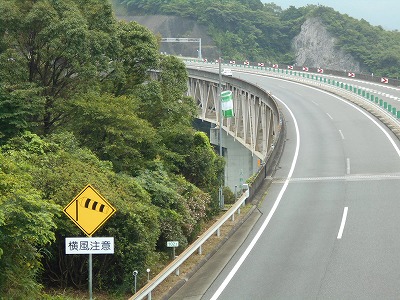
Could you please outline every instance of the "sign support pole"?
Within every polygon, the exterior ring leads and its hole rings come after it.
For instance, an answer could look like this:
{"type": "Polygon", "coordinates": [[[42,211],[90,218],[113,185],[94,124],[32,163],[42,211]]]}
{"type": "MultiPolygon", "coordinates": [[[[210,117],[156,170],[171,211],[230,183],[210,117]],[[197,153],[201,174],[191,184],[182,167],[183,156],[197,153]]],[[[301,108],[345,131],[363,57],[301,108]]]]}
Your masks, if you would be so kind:
{"type": "MultiPolygon", "coordinates": [[[[219,113],[219,153],[220,157],[223,157],[222,144],[222,128],[223,124],[222,117],[223,119],[222,112],[221,94],[222,92],[222,81],[221,66],[221,62],[222,58],[220,55],[219,60],[219,74],[218,93],[219,113]]],[[[222,183],[219,188],[219,203],[220,209],[224,209],[223,189],[222,183]]]]}
{"type": "MultiPolygon", "coordinates": [[[[111,206],[106,199],[101,196],[89,183],[62,211],[91,239],[95,231],[102,225],[116,212],[115,208],[111,206]]],[[[88,279],[89,299],[93,300],[93,292],[92,288],[93,284],[93,277],[92,270],[93,268],[92,253],[91,251],[88,258],[88,279]]],[[[101,252],[108,249],[107,253],[114,253],[114,242],[108,239],[107,240],[107,249],[98,248],[96,243],[96,250],[101,252]],[[112,249],[108,247],[112,245],[112,249]]],[[[66,254],[74,254],[67,252],[76,250],[79,252],[80,248],[75,248],[78,242],[74,241],[70,250],[68,250],[66,242],[66,254]]],[[[94,249],[81,249],[85,251],[94,249]]]]}
{"type": "Polygon", "coordinates": [[[88,265],[89,271],[88,269],[89,277],[88,281],[89,287],[89,299],[91,300],[93,299],[92,284],[92,277],[93,279],[92,272],[92,255],[90,252],[89,256],[88,265]]]}

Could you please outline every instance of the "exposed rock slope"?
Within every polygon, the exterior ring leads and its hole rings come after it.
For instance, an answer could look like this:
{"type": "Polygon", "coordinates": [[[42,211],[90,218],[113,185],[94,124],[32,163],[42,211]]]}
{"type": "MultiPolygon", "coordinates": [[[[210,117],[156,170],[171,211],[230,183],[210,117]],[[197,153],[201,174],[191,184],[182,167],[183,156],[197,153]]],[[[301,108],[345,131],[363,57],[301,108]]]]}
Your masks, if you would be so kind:
{"type": "Polygon", "coordinates": [[[301,26],[301,32],[293,39],[293,47],[295,54],[296,64],[311,67],[322,67],[335,70],[350,70],[356,72],[360,72],[360,63],[355,60],[351,55],[346,53],[342,50],[335,47],[335,43],[336,39],[327,31],[323,23],[317,18],[310,18],[301,26]]]}
{"type": "MultiPolygon", "coordinates": [[[[323,23],[317,18],[310,18],[301,26],[301,32],[294,39],[292,44],[295,55],[296,64],[301,66],[316,67],[321,67],[334,70],[350,70],[354,72],[359,72],[361,68],[360,63],[349,54],[335,47],[335,37],[330,34],[326,29],[323,23]]],[[[214,59],[219,56],[218,51],[213,41],[207,33],[207,27],[198,24],[192,20],[175,16],[155,15],[149,15],[145,16],[140,16],[118,17],[129,21],[135,21],[150,29],[154,34],[159,34],[164,38],[180,38],[185,37],[198,38],[202,38],[202,57],[214,59]]],[[[198,57],[198,44],[176,43],[162,43],[161,47],[161,51],[170,54],[194,57],[198,57]]]]}

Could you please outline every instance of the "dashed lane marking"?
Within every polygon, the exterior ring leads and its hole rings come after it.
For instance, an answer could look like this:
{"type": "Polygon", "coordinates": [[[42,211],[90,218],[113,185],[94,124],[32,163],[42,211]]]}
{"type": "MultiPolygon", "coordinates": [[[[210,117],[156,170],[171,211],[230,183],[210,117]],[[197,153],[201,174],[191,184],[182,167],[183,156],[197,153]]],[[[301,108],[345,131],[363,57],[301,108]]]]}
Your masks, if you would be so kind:
{"type": "MultiPolygon", "coordinates": [[[[356,174],[340,176],[315,177],[310,177],[296,178],[292,177],[289,181],[292,183],[299,182],[315,182],[338,181],[363,181],[386,180],[400,180],[400,174],[394,173],[396,174],[356,174]]],[[[272,183],[284,183],[288,178],[274,178],[272,183]]]]}

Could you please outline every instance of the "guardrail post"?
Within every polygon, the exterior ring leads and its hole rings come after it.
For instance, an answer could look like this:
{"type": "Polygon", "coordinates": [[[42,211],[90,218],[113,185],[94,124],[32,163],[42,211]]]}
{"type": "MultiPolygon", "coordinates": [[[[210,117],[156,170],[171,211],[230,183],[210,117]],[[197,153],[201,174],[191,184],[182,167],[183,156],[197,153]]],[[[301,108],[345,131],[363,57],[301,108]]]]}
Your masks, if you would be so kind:
{"type": "Polygon", "coordinates": [[[384,102],[383,105],[384,109],[387,109],[387,102],[384,102]]]}
{"type": "Polygon", "coordinates": [[[234,212],[231,216],[231,221],[234,221],[235,220],[235,216],[234,212]]]}
{"type": "Polygon", "coordinates": [[[198,255],[202,255],[202,244],[201,244],[198,249],[198,255]]]}
{"type": "Polygon", "coordinates": [[[398,110],[394,107],[392,107],[392,113],[395,117],[396,115],[396,110],[398,110]]]}
{"type": "Polygon", "coordinates": [[[398,110],[397,113],[397,118],[400,119],[400,110],[398,110]]]}
{"type": "Polygon", "coordinates": [[[392,109],[392,105],[390,104],[388,104],[387,109],[390,113],[392,109]]]}
{"type": "Polygon", "coordinates": [[[381,98],[379,101],[379,106],[381,106],[382,108],[383,104],[383,100],[381,98]]]}
{"type": "Polygon", "coordinates": [[[220,229],[219,227],[216,231],[217,238],[218,237],[220,237],[220,229]]]}

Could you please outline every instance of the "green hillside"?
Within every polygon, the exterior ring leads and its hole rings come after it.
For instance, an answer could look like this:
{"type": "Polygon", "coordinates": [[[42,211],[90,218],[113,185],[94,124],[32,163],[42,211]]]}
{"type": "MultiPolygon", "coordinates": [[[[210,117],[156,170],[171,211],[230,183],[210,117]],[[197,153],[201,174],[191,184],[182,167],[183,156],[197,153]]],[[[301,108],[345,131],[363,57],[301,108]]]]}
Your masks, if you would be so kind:
{"type": "Polygon", "coordinates": [[[298,8],[292,6],[284,10],[273,3],[264,4],[258,0],[195,0],[112,0],[119,10],[124,9],[126,14],[135,15],[158,14],[174,15],[193,19],[202,24],[207,26],[208,32],[221,50],[225,57],[236,60],[267,61],[289,64],[294,63],[294,54],[291,48],[291,41],[300,31],[301,26],[308,17],[319,17],[327,27],[328,31],[337,38],[337,46],[344,50],[360,61],[366,70],[377,75],[398,78],[400,74],[400,33],[396,31],[385,31],[381,26],[373,26],[364,20],[358,20],[340,13],[329,7],[312,5],[298,8]]]}
{"type": "Polygon", "coordinates": [[[117,245],[114,255],[95,255],[93,262],[93,287],[95,291],[127,296],[132,294],[132,270],[139,270],[138,285],[142,286],[147,280],[147,267],[155,274],[169,261],[168,240],[179,241],[178,253],[198,236],[203,224],[219,212],[218,190],[222,183],[224,162],[215,152],[206,135],[195,130],[192,125],[197,111],[193,98],[187,97],[187,71],[182,61],[172,56],[160,55],[157,39],[149,30],[134,22],[129,23],[116,21],[108,0],[38,0],[1,0],[0,5],[0,299],[54,299],[44,294],[48,289],[65,290],[87,290],[88,274],[88,255],[65,255],[65,238],[86,236],[61,210],[89,183],[116,208],[116,213],[93,236],[114,237],[117,245]],[[159,70],[158,78],[153,80],[147,70],[159,70]]]}

